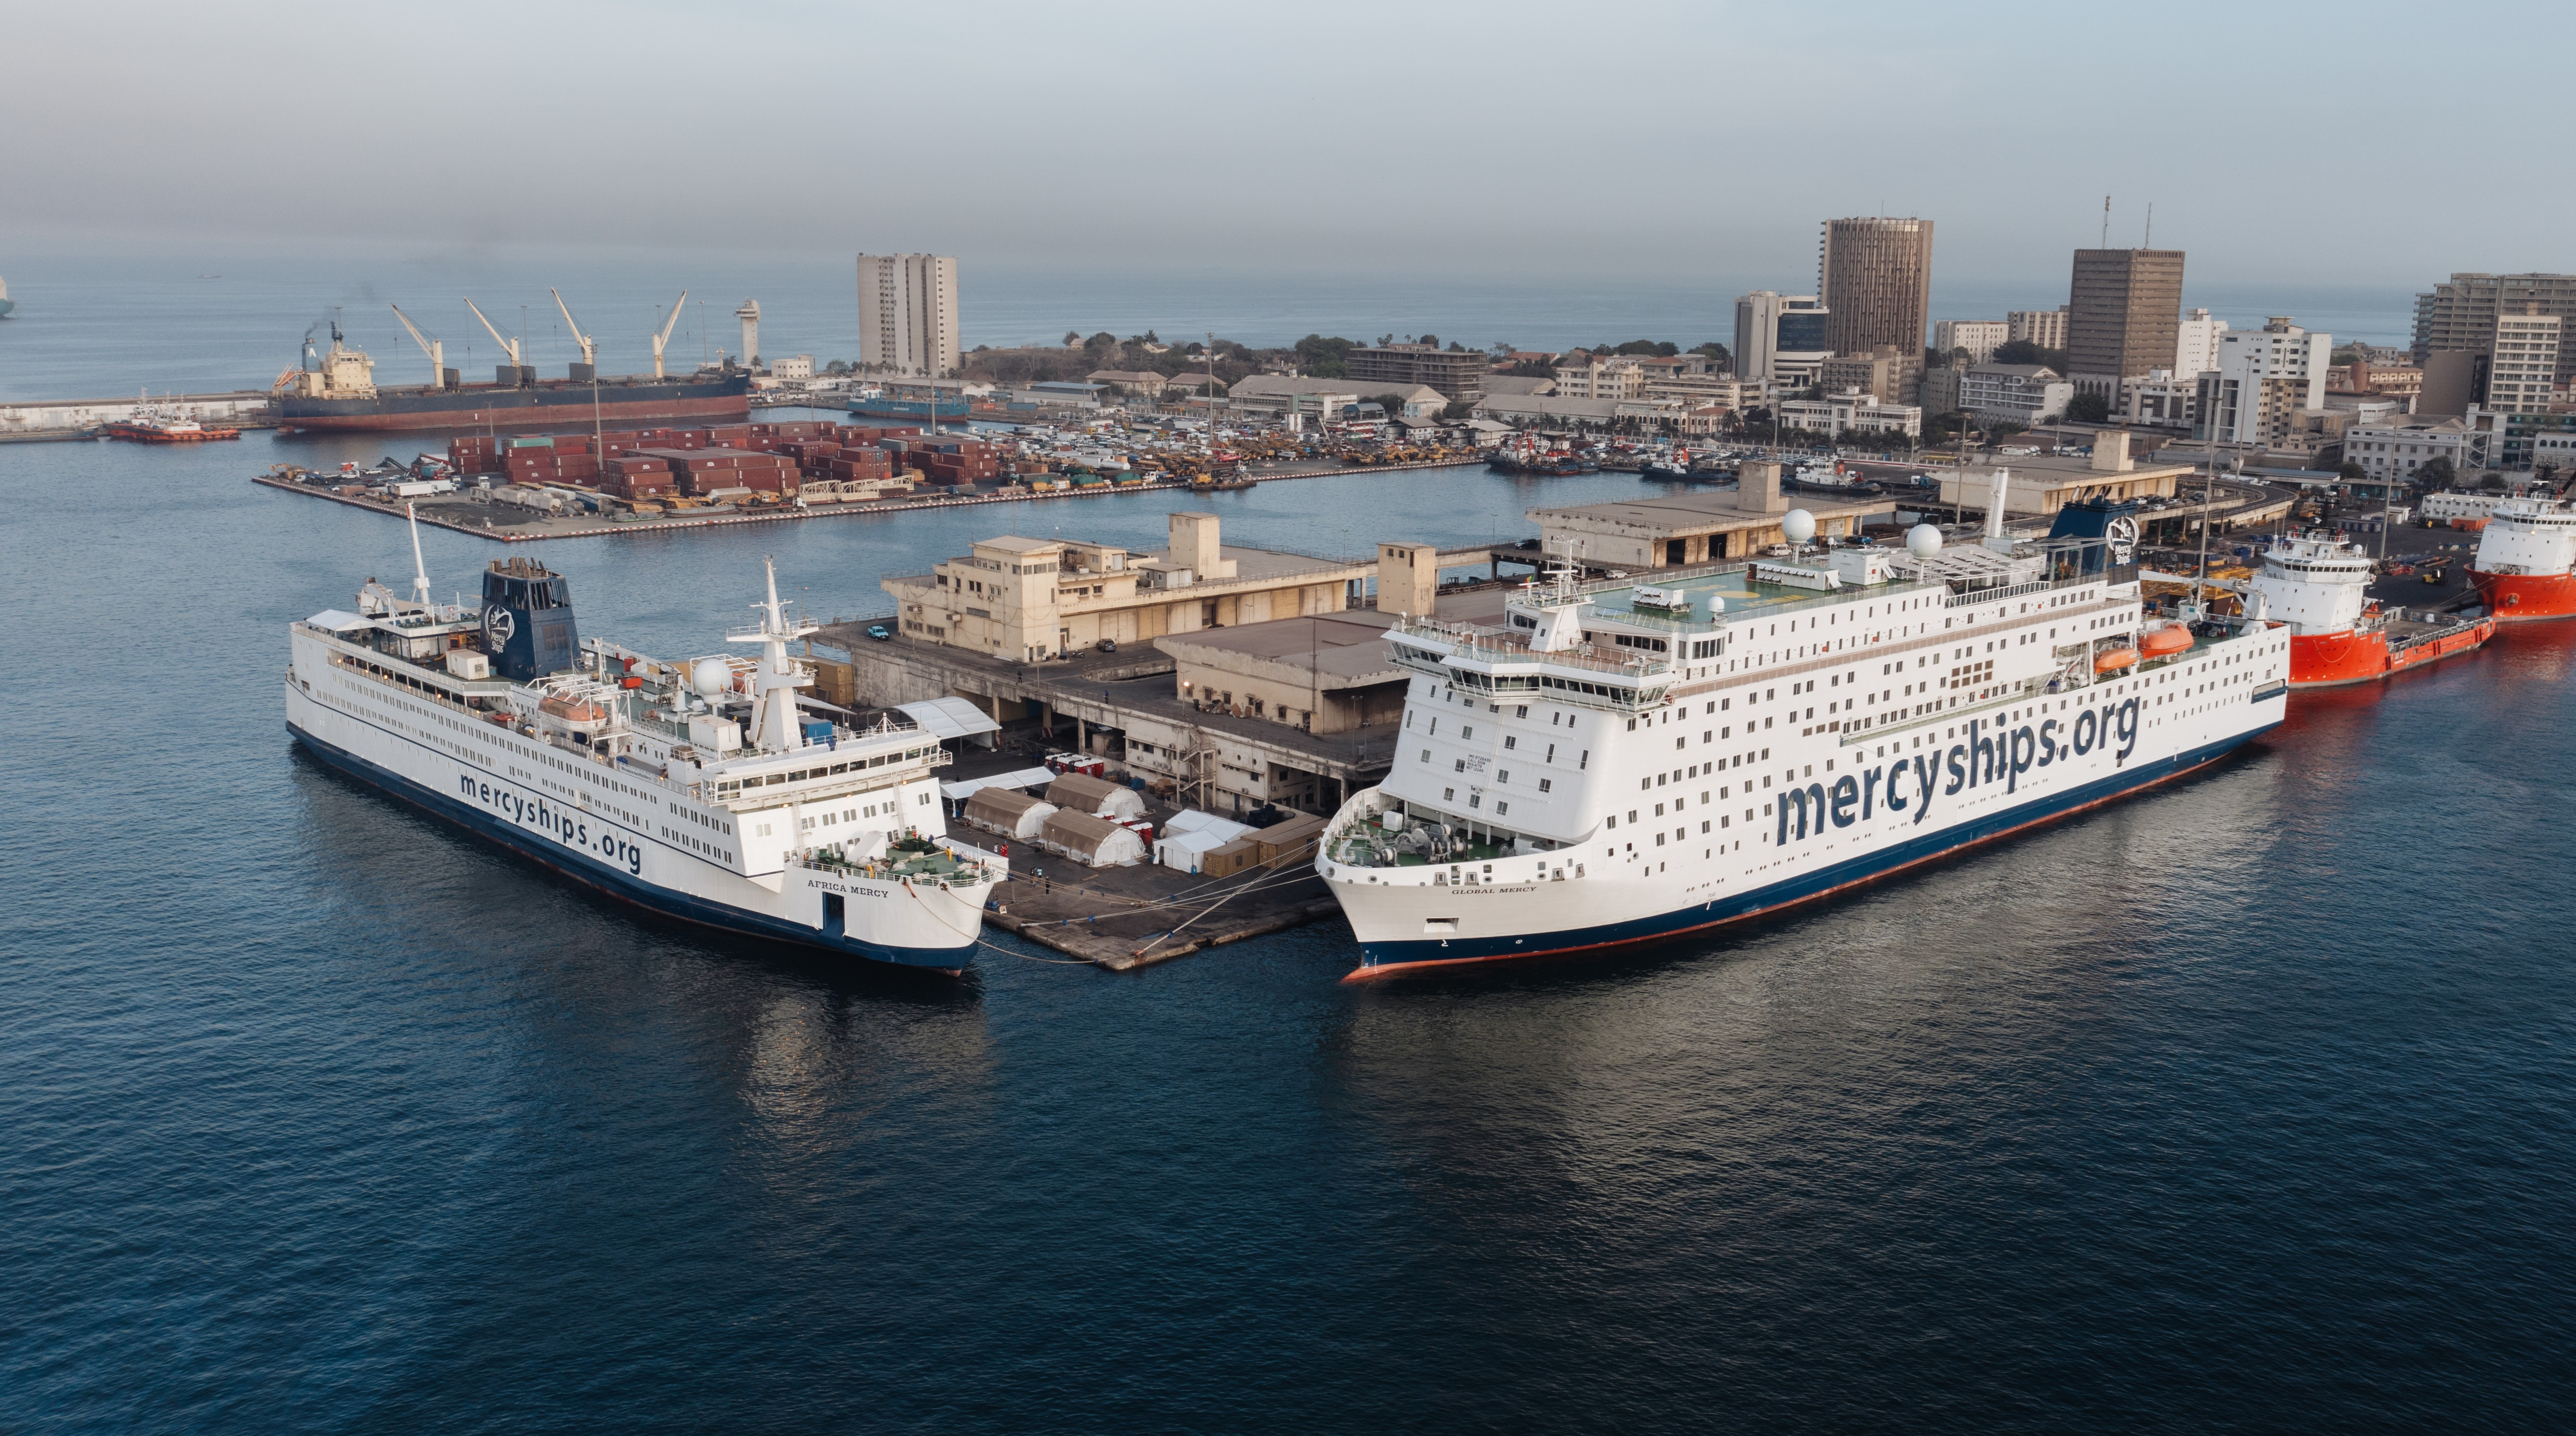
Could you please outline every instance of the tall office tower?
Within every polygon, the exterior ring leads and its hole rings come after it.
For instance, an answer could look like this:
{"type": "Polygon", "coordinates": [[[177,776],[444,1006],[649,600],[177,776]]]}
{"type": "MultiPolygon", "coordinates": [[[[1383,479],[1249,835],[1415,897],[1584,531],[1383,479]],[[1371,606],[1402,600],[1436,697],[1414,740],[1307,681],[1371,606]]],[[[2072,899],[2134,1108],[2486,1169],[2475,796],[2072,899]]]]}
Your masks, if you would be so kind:
{"type": "Polygon", "coordinates": [[[2141,249],[2079,249],[2074,252],[2067,330],[2068,376],[2079,392],[2117,393],[2119,381],[2170,367],[2176,362],[2184,252],[2141,249]]]}
{"type": "Polygon", "coordinates": [[[1829,316],[1814,296],[1785,296],[1772,291],[1754,291],[1737,300],[1734,357],[1736,378],[1753,383],[1803,385],[1812,382],[1818,365],[1832,352],[1824,338],[1829,316]]]}
{"type": "Polygon", "coordinates": [[[1820,247],[1820,297],[1827,312],[1826,345],[1835,354],[1867,355],[1886,344],[1917,354],[1925,346],[1929,309],[1929,288],[1934,226],[1929,220],[1879,217],[1826,221],[1820,247]]]}
{"type": "MultiPolygon", "coordinates": [[[[2412,353],[2416,364],[2430,368],[2431,355],[2442,351],[2477,355],[2482,368],[2491,364],[2499,317],[2538,313],[2576,322],[2576,275],[2541,273],[2502,275],[2462,272],[2417,298],[2412,353]]],[[[2564,387],[2576,371],[2576,345],[2562,347],[2553,381],[2564,387]]]]}
{"type": "Polygon", "coordinates": [[[861,364],[875,371],[920,378],[953,377],[960,359],[955,258],[915,254],[874,256],[862,255],[857,258],[861,364]]]}
{"type": "Polygon", "coordinates": [[[2068,306],[2061,306],[2051,311],[2009,311],[2006,319],[2008,341],[2031,343],[2041,349],[2062,350],[2067,347],[2068,306]]]}

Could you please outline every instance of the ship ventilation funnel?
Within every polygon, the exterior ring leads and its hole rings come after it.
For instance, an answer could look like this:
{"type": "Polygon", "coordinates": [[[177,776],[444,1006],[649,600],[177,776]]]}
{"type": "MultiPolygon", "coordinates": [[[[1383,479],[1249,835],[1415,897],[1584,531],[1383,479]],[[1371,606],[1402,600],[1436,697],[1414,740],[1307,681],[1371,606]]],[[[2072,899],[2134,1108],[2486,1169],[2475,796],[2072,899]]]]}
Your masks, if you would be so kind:
{"type": "Polygon", "coordinates": [[[569,598],[568,580],[530,559],[492,560],[483,576],[482,625],[484,646],[501,675],[519,683],[574,667],[578,646],[575,617],[569,598]]]}

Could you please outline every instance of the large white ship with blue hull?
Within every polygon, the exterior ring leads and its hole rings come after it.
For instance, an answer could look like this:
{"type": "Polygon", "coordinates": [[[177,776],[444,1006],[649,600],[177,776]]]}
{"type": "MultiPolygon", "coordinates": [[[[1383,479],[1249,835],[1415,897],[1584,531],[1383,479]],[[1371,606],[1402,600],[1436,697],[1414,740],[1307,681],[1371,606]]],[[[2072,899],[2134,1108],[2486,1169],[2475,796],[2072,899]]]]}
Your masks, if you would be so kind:
{"type": "MultiPolygon", "coordinates": [[[[2124,505],[2071,505],[2048,540],[2009,540],[1996,522],[1984,542],[1944,551],[1938,531],[1918,528],[1908,549],[1816,548],[1660,585],[1534,580],[1490,627],[1408,617],[1389,631],[1397,663],[1413,671],[1396,763],[1381,785],[1354,795],[1334,818],[1316,865],[1354,927],[1363,959],[1352,977],[1617,947],[1674,937],[1805,902],[2197,770],[2280,722],[2287,706],[2288,629],[2260,618],[2151,619],[2141,604],[2124,505]]],[[[1783,528],[1803,545],[1813,522],[1791,511],[1783,528]]]]}
{"type": "Polygon", "coordinates": [[[791,621],[772,588],[759,625],[727,635],[762,650],[672,663],[577,635],[566,580],[522,558],[489,566],[480,609],[431,603],[423,577],[408,601],[370,580],[353,611],[330,610],[293,625],[285,695],[289,733],[320,760],[591,886],[685,922],[890,965],[955,974],[969,964],[1000,860],[947,838],[933,770],[947,759],[936,737],[906,720],[834,722],[796,692],[814,680],[786,646],[811,628],[791,621]]]}

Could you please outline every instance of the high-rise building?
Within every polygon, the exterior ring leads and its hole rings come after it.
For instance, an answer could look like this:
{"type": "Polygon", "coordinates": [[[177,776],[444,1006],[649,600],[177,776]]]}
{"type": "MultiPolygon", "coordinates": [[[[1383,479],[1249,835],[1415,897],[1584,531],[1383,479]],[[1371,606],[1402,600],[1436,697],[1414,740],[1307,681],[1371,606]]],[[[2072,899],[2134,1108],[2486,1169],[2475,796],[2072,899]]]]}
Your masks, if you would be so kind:
{"type": "Polygon", "coordinates": [[[2008,322],[2004,321],[1964,320],[1942,320],[1935,323],[1932,349],[1945,356],[1962,349],[1967,350],[1969,363],[1991,362],[1994,350],[2011,338],[2008,322]]]}
{"type": "Polygon", "coordinates": [[[1921,349],[1905,350],[1886,344],[1869,355],[1839,355],[1823,360],[1815,381],[1830,395],[1856,390],[1883,404],[1919,404],[1925,369],[1921,349]]]}
{"type": "Polygon", "coordinates": [[[1872,217],[1825,221],[1820,247],[1819,294],[1827,312],[1826,347],[1836,354],[1870,354],[1883,344],[1917,352],[1926,344],[1934,224],[1923,219],[1872,217]]]}
{"type": "MultiPolygon", "coordinates": [[[[2576,275],[2537,273],[2507,275],[2461,272],[2416,299],[2412,359],[2431,373],[2431,355],[2444,352],[2477,355],[2476,367],[2491,370],[2499,316],[2538,313],[2576,322],[2576,275]]],[[[2576,354],[2562,346],[2553,380],[2563,388],[2576,373],[2576,354]]]]}
{"type": "Polygon", "coordinates": [[[2067,328],[2068,378],[2080,392],[2116,393],[2120,380],[2171,367],[2176,359],[2184,251],[2139,249],[2079,249],[2074,251],[2067,328]]]}
{"type": "Polygon", "coordinates": [[[2538,302],[2526,302],[2522,312],[2498,315],[2491,343],[2485,410],[2516,414],[2540,412],[2550,403],[2561,357],[2564,321],[2559,315],[2542,313],[2538,302]]]}
{"type": "Polygon", "coordinates": [[[2271,317],[2260,331],[2232,331],[2219,336],[2217,364],[2205,378],[2206,388],[2199,413],[2216,424],[2216,437],[2224,442],[2272,444],[2289,436],[2302,411],[2322,408],[2331,344],[2330,335],[2306,331],[2286,317],[2271,317]]]}
{"type": "Polygon", "coordinates": [[[2061,306],[2053,311],[2009,311],[2006,320],[2008,341],[2028,342],[2041,349],[2064,350],[2068,344],[2068,306],[2061,306]]]}
{"type": "Polygon", "coordinates": [[[1815,296],[1785,296],[1772,291],[1754,291],[1737,300],[1734,357],[1737,377],[1746,381],[1795,387],[1811,383],[1822,360],[1833,352],[1826,339],[1827,311],[1815,296]]]}
{"type": "Polygon", "coordinates": [[[873,372],[921,378],[954,377],[960,359],[956,259],[919,254],[857,257],[861,366],[873,372]]]}
{"type": "Polygon", "coordinates": [[[2195,308],[2179,321],[2171,374],[2175,379],[2187,382],[2199,374],[2215,367],[2219,336],[2227,332],[2229,326],[2225,320],[2212,318],[2207,308],[2195,308]]]}

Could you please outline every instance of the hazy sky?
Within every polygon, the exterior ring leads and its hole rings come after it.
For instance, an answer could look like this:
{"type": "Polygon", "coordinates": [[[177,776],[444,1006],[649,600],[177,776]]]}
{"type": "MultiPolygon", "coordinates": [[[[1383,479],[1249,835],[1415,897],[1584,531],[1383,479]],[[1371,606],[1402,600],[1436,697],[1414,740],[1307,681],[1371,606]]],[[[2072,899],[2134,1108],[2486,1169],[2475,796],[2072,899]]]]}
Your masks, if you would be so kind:
{"type": "Polygon", "coordinates": [[[2575,24],[2564,6],[1993,5],[1158,5],[493,4],[437,0],[397,6],[16,5],[9,14],[0,125],[13,141],[0,221],[0,275],[8,246],[238,239],[293,248],[347,242],[474,250],[549,243],[790,251],[931,250],[986,264],[1453,273],[1551,280],[1718,272],[1812,281],[1818,220],[1846,213],[1922,214],[1939,222],[1935,270],[1954,279],[2065,274],[2067,249],[2097,241],[2107,191],[2114,243],[2137,243],[2150,200],[2157,243],[2187,249],[2195,282],[2422,286],[2452,269],[2576,269],[2576,190],[2563,183],[2553,99],[2575,24]]]}

